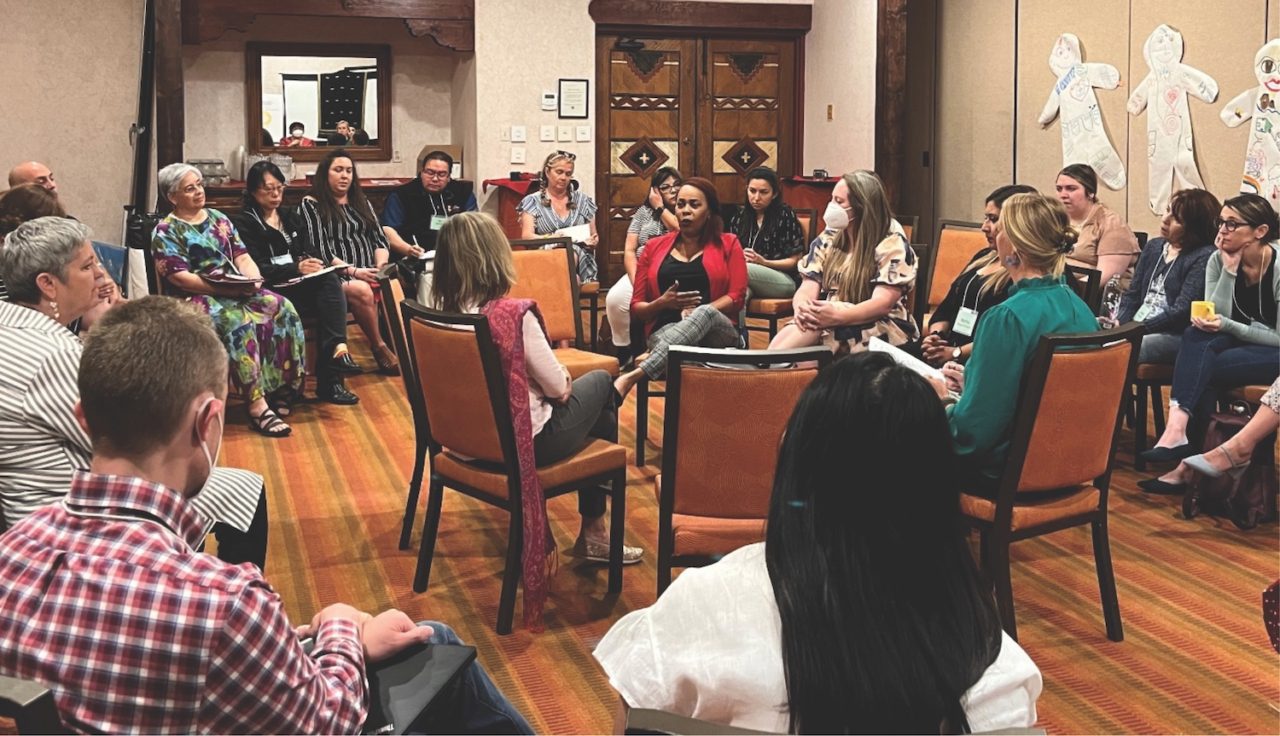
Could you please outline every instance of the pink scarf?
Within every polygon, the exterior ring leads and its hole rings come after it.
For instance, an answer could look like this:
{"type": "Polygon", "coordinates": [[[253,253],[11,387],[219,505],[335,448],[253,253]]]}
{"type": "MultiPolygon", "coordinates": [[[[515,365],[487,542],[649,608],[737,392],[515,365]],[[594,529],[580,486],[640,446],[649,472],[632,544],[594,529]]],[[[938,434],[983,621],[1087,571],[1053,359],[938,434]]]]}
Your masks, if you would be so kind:
{"type": "Polygon", "coordinates": [[[542,615],[548,592],[546,560],[548,523],[543,492],[537,473],[529,399],[529,381],[524,360],[523,323],[525,313],[532,311],[546,335],[545,325],[535,302],[529,299],[499,298],[488,303],[480,310],[488,319],[493,341],[498,351],[508,390],[511,417],[521,478],[523,523],[522,578],[524,589],[524,623],[531,631],[540,632],[544,629],[542,615]]]}

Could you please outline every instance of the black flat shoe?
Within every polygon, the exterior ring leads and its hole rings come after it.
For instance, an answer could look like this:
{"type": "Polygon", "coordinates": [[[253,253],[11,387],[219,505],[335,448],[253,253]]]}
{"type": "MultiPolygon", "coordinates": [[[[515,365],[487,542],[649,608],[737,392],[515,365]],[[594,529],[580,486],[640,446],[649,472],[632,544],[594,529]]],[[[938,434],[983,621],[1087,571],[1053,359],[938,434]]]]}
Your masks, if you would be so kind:
{"type": "Polygon", "coordinates": [[[1161,463],[1179,461],[1193,455],[1198,454],[1198,450],[1189,442],[1173,448],[1155,447],[1145,451],[1140,454],[1141,458],[1148,462],[1161,463]]]}
{"type": "Polygon", "coordinates": [[[356,363],[349,352],[343,352],[341,356],[333,359],[331,364],[336,372],[346,375],[354,375],[363,373],[363,369],[356,363]]]}
{"type": "Polygon", "coordinates": [[[1183,495],[1187,488],[1187,484],[1183,483],[1170,483],[1162,481],[1157,478],[1151,478],[1138,481],[1137,486],[1144,492],[1155,495],[1183,495]]]}
{"type": "Polygon", "coordinates": [[[340,383],[336,383],[329,386],[322,386],[317,388],[317,395],[320,400],[329,403],[341,405],[354,405],[359,403],[359,397],[350,391],[340,383]]]}

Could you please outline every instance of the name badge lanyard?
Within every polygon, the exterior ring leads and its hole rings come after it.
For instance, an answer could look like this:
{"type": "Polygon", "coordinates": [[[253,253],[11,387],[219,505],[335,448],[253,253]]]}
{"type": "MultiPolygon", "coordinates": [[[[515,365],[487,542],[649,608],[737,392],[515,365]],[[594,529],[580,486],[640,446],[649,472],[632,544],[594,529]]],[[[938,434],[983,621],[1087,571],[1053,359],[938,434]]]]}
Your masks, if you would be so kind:
{"type": "Polygon", "coordinates": [[[968,282],[962,295],[961,305],[958,311],[955,323],[952,327],[952,332],[960,334],[966,337],[972,337],[978,314],[976,308],[981,295],[975,297],[974,307],[970,308],[966,306],[968,295],[975,281],[979,281],[980,275],[975,269],[974,275],[968,282]]]}
{"type": "Polygon", "coordinates": [[[1165,266],[1162,279],[1162,285],[1167,277],[1167,273],[1172,268],[1173,262],[1166,263],[1166,259],[1169,247],[1167,241],[1162,249],[1161,257],[1153,269],[1146,288],[1143,292],[1143,304],[1135,314],[1133,320],[1143,323],[1153,310],[1147,303],[1150,293],[1152,287],[1156,278],[1161,275],[1161,266],[1165,266]]]}

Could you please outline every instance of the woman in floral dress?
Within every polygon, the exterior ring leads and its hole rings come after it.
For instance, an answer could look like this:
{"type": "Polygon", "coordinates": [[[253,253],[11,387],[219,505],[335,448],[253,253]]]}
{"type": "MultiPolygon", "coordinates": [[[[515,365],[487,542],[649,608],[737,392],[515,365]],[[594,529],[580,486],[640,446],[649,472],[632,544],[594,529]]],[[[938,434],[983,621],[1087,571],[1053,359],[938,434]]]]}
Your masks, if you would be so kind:
{"type": "Polygon", "coordinates": [[[208,313],[229,354],[231,380],[247,397],[250,428],[270,437],[288,437],[292,429],[280,417],[290,414],[292,401],[299,395],[304,375],[304,336],[300,319],[293,305],[283,296],[262,288],[261,275],[226,214],[206,207],[201,173],[189,164],[168,165],[159,172],[159,185],[175,209],[155,227],[151,246],[157,269],[172,295],[188,299],[208,313]]]}

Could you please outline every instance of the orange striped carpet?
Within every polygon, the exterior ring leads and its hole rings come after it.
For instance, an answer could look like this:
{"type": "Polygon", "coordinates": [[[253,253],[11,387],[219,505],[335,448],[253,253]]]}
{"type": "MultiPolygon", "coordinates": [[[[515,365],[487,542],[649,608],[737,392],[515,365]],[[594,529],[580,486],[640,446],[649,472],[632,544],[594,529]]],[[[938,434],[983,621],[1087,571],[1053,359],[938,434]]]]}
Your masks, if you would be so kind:
{"type": "MultiPolygon", "coordinates": [[[[446,620],[479,649],[482,664],[541,733],[599,733],[610,729],[615,697],[589,653],[613,621],[625,613],[651,604],[655,596],[656,509],[651,480],[661,460],[661,401],[652,402],[649,465],[629,472],[627,543],[648,549],[645,561],[626,570],[623,594],[611,600],[605,593],[605,569],[565,557],[551,587],[544,634],[535,636],[520,628],[502,638],[493,631],[505,545],[506,515],[453,492],[446,493],[430,590],[419,596],[410,590],[416,555],[396,549],[414,445],[412,423],[399,379],[367,375],[349,381],[363,401],[354,408],[309,403],[294,414],[292,438],[272,441],[250,433],[233,412],[221,462],[264,472],[270,493],[271,533],[267,574],[295,621],[305,621],[322,605],[341,600],[373,612],[394,605],[416,618],[446,620]]],[[[1015,545],[1013,578],[1021,642],[1044,672],[1045,690],[1039,702],[1040,726],[1052,733],[1280,733],[1280,670],[1261,623],[1260,591],[1280,574],[1280,543],[1274,523],[1243,534],[1227,521],[1181,518],[1177,500],[1138,493],[1128,453],[1122,449],[1111,502],[1112,547],[1126,637],[1122,644],[1105,639],[1088,532],[1083,527],[1015,545]]],[[[560,497],[548,505],[559,547],[571,546],[578,527],[574,498],[560,497]]],[[[635,422],[633,399],[622,413],[622,443],[631,444],[635,422]]]]}

